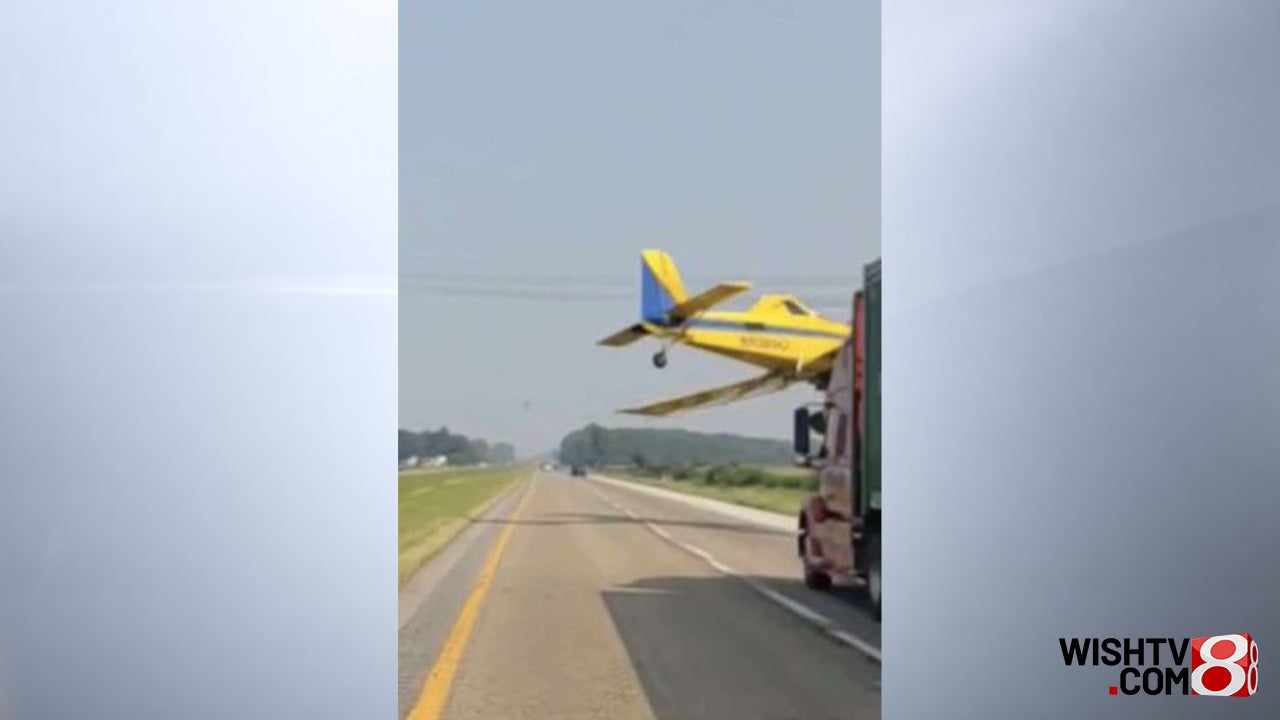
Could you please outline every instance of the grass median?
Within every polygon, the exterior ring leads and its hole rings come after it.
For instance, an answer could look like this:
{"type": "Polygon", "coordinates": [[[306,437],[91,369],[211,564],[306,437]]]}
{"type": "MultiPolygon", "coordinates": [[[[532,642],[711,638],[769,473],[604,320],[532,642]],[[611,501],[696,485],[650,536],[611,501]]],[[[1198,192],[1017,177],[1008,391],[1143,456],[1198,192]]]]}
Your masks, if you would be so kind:
{"type": "Polygon", "coordinates": [[[399,554],[398,561],[399,581],[402,585],[412,574],[442,548],[480,511],[529,472],[525,465],[496,468],[447,468],[404,471],[399,474],[399,554]]]}
{"type": "Polygon", "coordinates": [[[782,466],[752,466],[720,465],[709,467],[684,468],[673,470],[659,469],[621,468],[603,470],[604,474],[674,491],[728,502],[791,516],[797,513],[804,499],[817,489],[816,472],[808,469],[782,466]]]}

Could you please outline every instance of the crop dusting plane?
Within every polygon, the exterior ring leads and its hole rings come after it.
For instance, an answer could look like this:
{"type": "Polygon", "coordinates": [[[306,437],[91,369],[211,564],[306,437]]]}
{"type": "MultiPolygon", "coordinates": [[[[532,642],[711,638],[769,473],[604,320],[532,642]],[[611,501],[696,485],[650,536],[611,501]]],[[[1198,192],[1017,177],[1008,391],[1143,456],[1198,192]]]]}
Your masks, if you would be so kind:
{"type": "Polygon", "coordinates": [[[644,250],[641,255],[641,321],[598,342],[611,348],[628,345],[650,335],[663,344],[652,359],[658,369],[667,365],[667,350],[674,345],[686,345],[766,369],[765,373],[756,378],[622,411],[635,415],[664,416],[693,409],[723,404],[782,389],[802,380],[823,388],[828,380],[834,358],[850,332],[849,326],[823,317],[790,294],[764,294],[747,311],[715,311],[710,309],[749,290],[749,282],[722,282],[690,298],[670,255],[658,250],[644,250]]]}

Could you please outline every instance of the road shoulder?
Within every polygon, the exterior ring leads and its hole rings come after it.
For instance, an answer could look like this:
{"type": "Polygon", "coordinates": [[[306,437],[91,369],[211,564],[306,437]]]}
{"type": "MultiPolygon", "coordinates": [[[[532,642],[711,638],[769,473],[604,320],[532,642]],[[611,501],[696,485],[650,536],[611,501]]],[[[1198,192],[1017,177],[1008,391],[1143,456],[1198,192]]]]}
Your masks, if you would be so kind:
{"type": "Polygon", "coordinates": [[[450,630],[463,607],[501,530],[511,516],[521,495],[536,481],[532,476],[518,482],[498,496],[486,510],[475,518],[401,587],[399,595],[398,674],[399,714],[403,719],[416,701],[421,691],[425,677],[448,638],[450,630]]]}
{"type": "Polygon", "coordinates": [[[593,474],[589,479],[595,481],[679,502],[741,521],[777,530],[792,531],[796,530],[796,519],[790,516],[704,497],[656,487],[637,481],[624,480],[603,475],[593,474]]]}
{"type": "Polygon", "coordinates": [[[399,616],[399,629],[403,630],[426,598],[432,593],[441,580],[457,563],[461,558],[491,527],[477,521],[509,516],[522,489],[531,482],[532,476],[514,483],[480,508],[439,550],[412,574],[400,588],[398,596],[399,616]]]}

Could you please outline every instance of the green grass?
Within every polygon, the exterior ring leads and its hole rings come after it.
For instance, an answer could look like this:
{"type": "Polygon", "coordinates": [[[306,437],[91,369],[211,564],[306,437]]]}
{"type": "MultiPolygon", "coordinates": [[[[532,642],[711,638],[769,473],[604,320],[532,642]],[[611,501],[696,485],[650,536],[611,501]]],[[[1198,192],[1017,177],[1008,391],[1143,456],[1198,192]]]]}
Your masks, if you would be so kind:
{"type": "Polygon", "coordinates": [[[471,469],[463,468],[441,468],[405,471],[399,474],[399,580],[401,584],[455,536],[477,512],[529,472],[525,465],[497,468],[471,469]]]}
{"type": "Polygon", "coordinates": [[[633,468],[611,471],[612,475],[666,489],[788,515],[796,515],[803,500],[816,490],[816,476],[813,470],[792,467],[750,466],[735,467],[719,467],[687,469],[673,473],[665,472],[656,477],[654,471],[644,472],[633,468]]]}

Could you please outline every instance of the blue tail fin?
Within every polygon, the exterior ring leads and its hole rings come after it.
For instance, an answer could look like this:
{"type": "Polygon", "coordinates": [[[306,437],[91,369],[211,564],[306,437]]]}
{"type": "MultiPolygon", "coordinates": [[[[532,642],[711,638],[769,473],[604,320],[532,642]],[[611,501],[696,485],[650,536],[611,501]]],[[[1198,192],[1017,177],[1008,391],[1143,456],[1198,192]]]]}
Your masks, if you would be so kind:
{"type": "Polygon", "coordinates": [[[670,294],[663,288],[647,265],[642,264],[641,275],[642,294],[641,301],[641,318],[649,323],[661,324],[666,321],[668,312],[676,304],[670,294]]]}
{"type": "Polygon", "coordinates": [[[679,303],[686,299],[683,285],[673,260],[666,253],[655,250],[646,250],[642,252],[641,274],[641,317],[644,321],[657,324],[667,323],[669,311],[679,303]]]}

